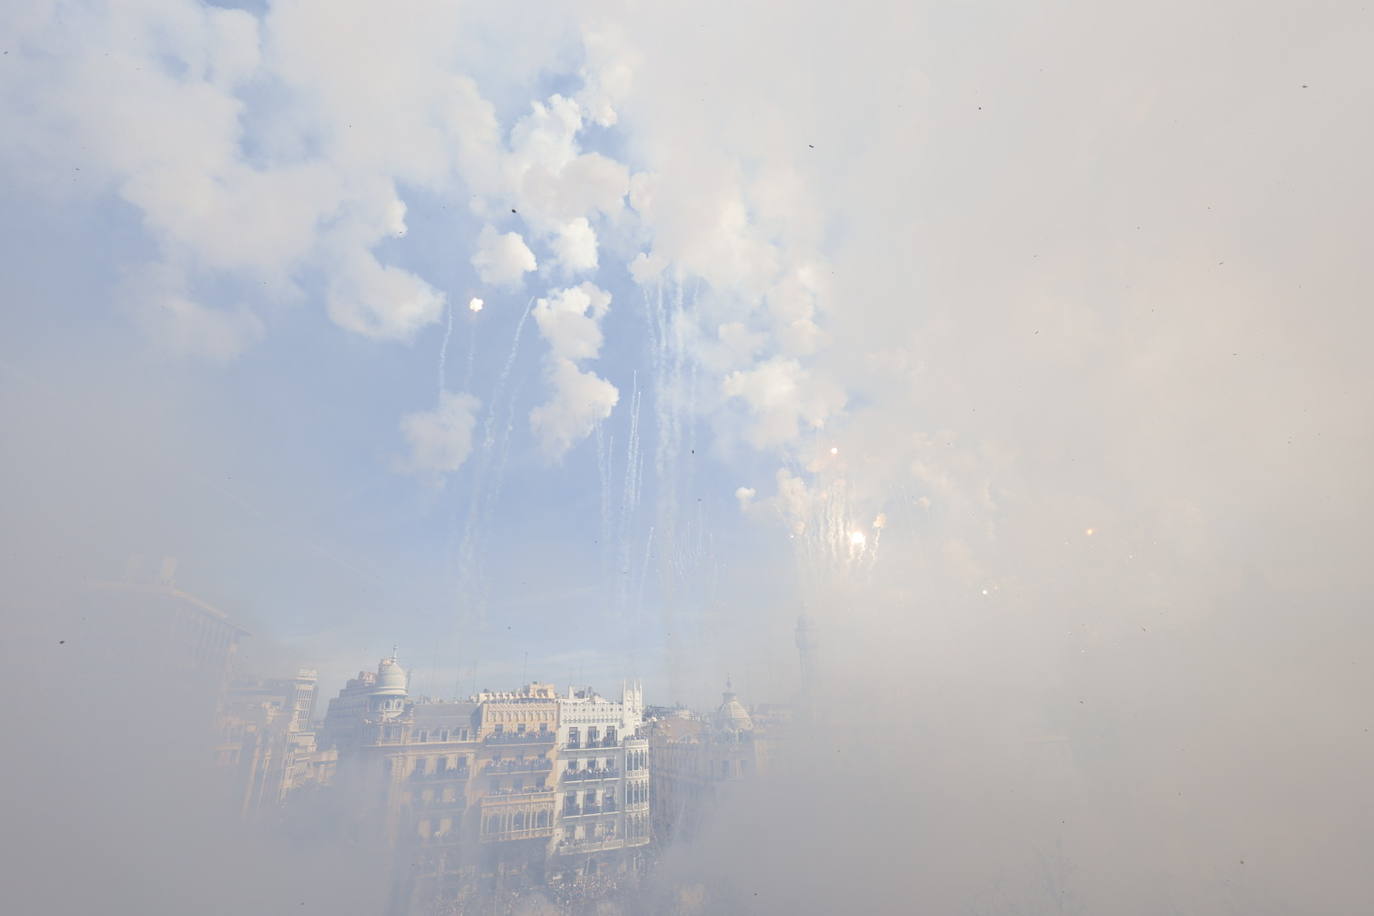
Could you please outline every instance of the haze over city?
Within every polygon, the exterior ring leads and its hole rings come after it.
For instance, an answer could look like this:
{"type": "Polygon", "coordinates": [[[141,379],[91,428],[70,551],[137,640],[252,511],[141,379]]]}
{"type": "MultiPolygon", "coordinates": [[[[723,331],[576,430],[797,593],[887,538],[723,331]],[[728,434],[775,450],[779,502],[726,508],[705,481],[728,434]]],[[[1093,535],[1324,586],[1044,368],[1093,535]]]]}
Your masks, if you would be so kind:
{"type": "Polygon", "coordinates": [[[1374,211],[1374,14],[1358,3],[549,4],[11,0],[0,11],[0,501],[4,669],[18,693],[1,784],[5,910],[37,914],[839,913],[1344,914],[1374,911],[1369,562],[1372,439],[1368,214],[1374,211]]]}

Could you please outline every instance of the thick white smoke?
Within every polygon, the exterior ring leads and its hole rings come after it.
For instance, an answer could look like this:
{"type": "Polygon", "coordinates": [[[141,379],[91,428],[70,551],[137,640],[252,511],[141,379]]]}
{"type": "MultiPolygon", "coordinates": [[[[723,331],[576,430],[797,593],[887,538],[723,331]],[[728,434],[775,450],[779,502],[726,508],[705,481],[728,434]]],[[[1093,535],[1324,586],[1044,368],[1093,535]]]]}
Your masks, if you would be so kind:
{"type": "MultiPolygon", "coordinates": [[[[546,352],[530,429],[549,466],[617,419],[631,426],[621,507],[639,505],[642,428],[655,513],[641,549],[617,544],[617,565],[660,584],[665,666],[674,689],[723,658],[748,660],[780,694],[796,686],[788,633],[804,601],[827,636],[835,717],[769,785],[727,807],[717,834],[665,873],[727,894],[698,904],[733,911],[1357,912],[1367,909],[1369,833],[1355,817],[1372,753],[1361,700],[1370,690],[1364,521],[1371,505],[1366,233],[1374,129],[1362,113],[1374,97],[1370,14],[1353,4],[1246,4],[810,5],[778,10],[736,4],[556,6],[539,18],[433,0],[396,9],[358,0],[272,4],[263,14],[176,3],[11,3],[3,10],[0,159],[43,206],[118,200],[147,234],[129,255],[126,299],[151,338],[176,353],[240,369],[304,304],[357,338],[406,343],[443,318],[451,278],[416,254],[421,223],[463,215],[444,256],[496,289],[526,286],[546,352]],[[645,330],[647,422],[634,394],[620,410],[614,329],[645,330]]],[[[479,567],[519,416],[521,319],[488,397],[448,392],[399,419],[408,470],[473,477],[459,574],[479,567]]],[[[121,526],[89,526],[113,543],[121,526]]]]}

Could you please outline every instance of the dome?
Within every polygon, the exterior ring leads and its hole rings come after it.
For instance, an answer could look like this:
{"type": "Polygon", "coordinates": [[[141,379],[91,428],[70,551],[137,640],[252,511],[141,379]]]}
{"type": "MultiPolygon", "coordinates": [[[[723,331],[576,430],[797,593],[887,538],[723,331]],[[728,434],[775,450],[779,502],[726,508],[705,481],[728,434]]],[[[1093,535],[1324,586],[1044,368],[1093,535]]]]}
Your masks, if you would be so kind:
{"type": "Polygon", "coordinates": [[[730,689],[730,685],[727,681],[727,689],[723,695],[723,700],[715,715],[715,721],[718,728],[733,731],[749,731],[753,729],[752,719],[742,703],[737,698],[735,693],[730,689]]]}
{"type": "Polygon", "coordinates": [[[407,691],[407,679],[406,674],[394,657],[383,659],[379,664],[375,686],[373,695],[393,695],[404,696],[407,691]]]}

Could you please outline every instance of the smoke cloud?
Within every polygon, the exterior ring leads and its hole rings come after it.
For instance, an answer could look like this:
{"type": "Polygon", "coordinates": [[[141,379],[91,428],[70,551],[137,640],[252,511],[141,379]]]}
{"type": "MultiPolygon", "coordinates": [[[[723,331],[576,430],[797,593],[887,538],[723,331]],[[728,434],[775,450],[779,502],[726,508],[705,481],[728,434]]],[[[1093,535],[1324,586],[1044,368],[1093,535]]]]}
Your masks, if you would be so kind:
{"type": "Polygon", "coordinates": [[[448,697],[521,680],[644,680],[649,703],[711,705],[728,674],[746,703],[812,704],[762,778],[720,798],[697,838],[663,850],[641,912],[1352,913],[1370,909],[1367,772],[1374,761],[1365,697],[1374,689],[1365,522],[1374,503],[1367,214],[1374,209],[1372,15],[1357,4],[1155,3],[1138,9],[1087,3],[802,6],[553,4],[540,14],[430,0],[397,9],[354,0],[238,4],[23,1],[0,10],[1,265],[0,403],[5,655],[23,713],[11,747],[4,883],[23,912],[278,912],[383,912],[376,838],[342,830],[348,814],[317,798],[275,823],[243,825],[211,798],[225,789],[202,755],[208,718],[186,673],[167,674],[146,634],[114,624],[89,637],[91,583],[119,581],[132,555],[183,557],[177,580],[253,631],[244,669],[318,667],[325,697],[399,641],[415,692],[448,697]],[[802,612],[816,622],[824,673],[803,684],[793,630],[802,612]],[[459,391],[444,383],[450,338],[466,361],[459,391]]]}

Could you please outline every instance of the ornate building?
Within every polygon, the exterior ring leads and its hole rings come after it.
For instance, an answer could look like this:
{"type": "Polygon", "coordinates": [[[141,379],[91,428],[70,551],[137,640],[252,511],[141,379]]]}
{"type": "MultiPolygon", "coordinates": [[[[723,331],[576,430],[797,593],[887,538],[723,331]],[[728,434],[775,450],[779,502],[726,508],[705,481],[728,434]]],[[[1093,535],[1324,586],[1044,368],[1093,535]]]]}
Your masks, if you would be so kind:
{"type": "Polygon", "coordinates": [[[220,743],[217,748],[217,764],[233,773],[234,805],[244,816],[252,816],[283,803],[291,791],[310,784],[327,783],[331,777],[336,754],[318,751],[312,721],[316,690],[317,672],[301,668],[293,678],[235,680],[229,687],[220,711],[220,743]]]}
{"type": "Polygon", "coordinates": [[[559,824],[552,849],[560,875],[567,877],[631,868],[636,864],[630,851],[650,843],[648,742],[640,733],[643,716],[642,688],[635,685],[623,688],[621,702],[610,701],[588,688],[559,699],[559,737],[558,752],[559,824]]]}
{"type": "Polygon", "coordinates": [[[618,703],[587,690],[560,696],[551,684],[533,683],[512,692],[482,692],[463,702],[414,701],[408,696],[405,674],[394,656],[380,662],[377,672],[361,672],[331,701],[320,735],[321,748],[339,754],[335,788],[357,801],[357,829],[379,833],[395,852],[390,911],[397,915],[459,912],[478,895],[497,899],[506,892],[634,867],[633,850],[649,843],[648,741],[635,735],[643,712],[639,688],[628,688],[618,703]]]}
{"type": "Polygon", "coordinates": [[[662,844],[692,836],[698,827],[704,813],[714,801],[722,784],[747,779],[766,767],[773,738],[771,730],[759,728],[728,682],[721,704],[711,717],[699,717],[679,708],[650,721],[647,732],[649,746],[652,792],[654,797],[653,828],[656,840],[662,844]]]}

